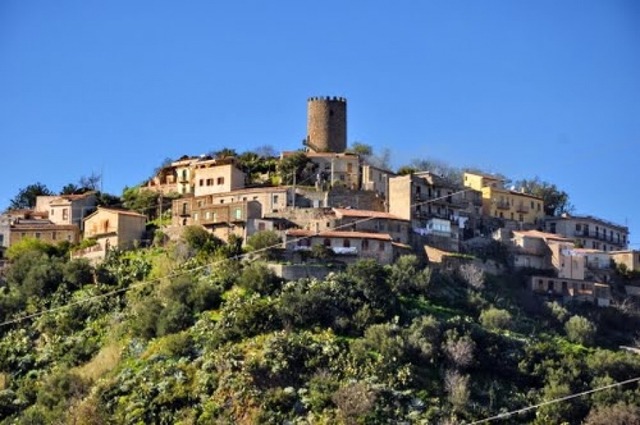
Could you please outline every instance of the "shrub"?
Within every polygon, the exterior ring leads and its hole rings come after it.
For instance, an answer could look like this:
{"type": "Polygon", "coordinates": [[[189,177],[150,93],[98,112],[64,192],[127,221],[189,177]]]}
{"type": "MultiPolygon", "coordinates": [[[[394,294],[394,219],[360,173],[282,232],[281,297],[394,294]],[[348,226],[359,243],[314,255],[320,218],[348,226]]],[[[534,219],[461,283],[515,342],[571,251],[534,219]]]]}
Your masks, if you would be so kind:
{"type": "Polygon", "coordinates": [[[586,425],[623,425],[640,424],[640,407],[621,402],[610,406],[600,407],[591,410],[588,415],[583,424],[586,425]]]}
{"type": "Polygon", "coordinates": [[[474,359],[475,343],[471,337],[467,335],[461,336],[453,329],[445,332],[445,338],[446,340],[443,346],[443,350],[450,362],[458,368],[465,368],[471,365],[474,359]]]}
{"type": "Polygon", "coordinates": [[[567,337],[570,341],[584,345],[589,345],[593,343],[596,332],[596,328],[593,323],[584,317],[577,315],[570,318],[565,324],[565,330],[567,337]]]}
{"type": "Polygon", "coordinates": [[[490,329],[509,329],[512,323],[512,319],[511,315],[508,311],[492,307],[487,310],[482,311],[480,318],[482,325],[490,329]]]}
{"type": "Polygon", "coordinates": [[[469,401],[470,394],[469,387],[469,376],[460,374],[457,370],[446,370],[444,378],[444,387],[447,394],[449,402],[453,405],[454,409],[458,411],[464,411],[469,401]]]}
{"type": "Polygon", "coordinates": [[[253,262],[244,267],[238,281],[238,285],[249,291],[265,295],[271,294],[281,287],[282,281],[277,275],[264,264],[253,262]]]}
{"type": "Polygon", "coordinates": [[[332,398],[333,401],[339,409],[343,421],[348,424],[365,423],[365,418],[368,414],[372,413],[375,406],[376,398],[376,394],[367,384],[360,382],[355,382],[342,387],[335,392],[332,398]]]}

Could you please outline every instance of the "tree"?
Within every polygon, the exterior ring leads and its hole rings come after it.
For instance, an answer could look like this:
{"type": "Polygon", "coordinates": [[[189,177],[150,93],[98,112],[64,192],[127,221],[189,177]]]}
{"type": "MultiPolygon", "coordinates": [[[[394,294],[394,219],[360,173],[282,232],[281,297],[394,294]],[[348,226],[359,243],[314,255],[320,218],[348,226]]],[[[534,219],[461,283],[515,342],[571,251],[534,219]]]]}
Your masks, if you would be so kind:
{"type": "Polygon", "coordinates": [[[480,315],[480,320],[482,325],[490,329],[509,329],[511,326],[512,318],[510,313],[506,310],[499,309],[492,307],[487,310],[482,311],[480,315]]]}
{"type": "Polygon", "coordinates": [[[595,325],[590,321],[584,317],[577,315],[570,318],[565,324],[565,331],[569,340],[575,343],[586,345],[592,344],[595,337],[596,331],[595,325]]]}
{"type": "Polygon", "coordinates": [[[354,142],[349,150],[351,152],[364,157],[368,157],[372,155],[373,153],[373,149],[371,145],[360,142],[354,142]]]}
{"type": "Polygon", "coordinates": [[[435,159],[414,159],[409,166],[419,171],[429,171],[435,174],[439,175],[452,185],[462,185],[462,180],[463,170],[457,167],[451,165],[443,161],[435,159]]]}
{"type": "Polygon", "coordinates": [[[304,180],[305,175],[305,171],[311,171],[307,169],[313,164],[304,152],[299,151],[280,160],[278,167],[278,172],[283,183],[286,184],[292,184],[294,173],[295,173],[298,182],[304,180]]]}
{"type": "Polygon", "coordinates": [[[238,155],[235,149],[224,147],[223,148],[217,151],[212,152],[214,157],[217,159],[224,159],[232,157],[237,157],[238,155]]]}
{"type": "Polygon", "coordinates": [[[530,179],[525,179],[514,182],[516,189],[528,194],[534,195],[543,199],[545,214],[549,216],[558,216],[564,213],[569,213],[574,209],[569,200],[569,196],[566,192],[561,190],[554,184],[541,180],[537,177],[530,179]]]}
{"type": "Polygon", "coordinates": [[[591,410],[584,422],[584,425],[623,425],[640,424],[640,407],[621,402],[611,406],[599,407],[591,410]]]}
{"type": "Polygon", "coordinates": [[[38,196],[51,196],[55,194],[45,185],[43,183],[37,182],[38,183],[31,184],[19,190],[18,194],[10,201],[9,209],[33,209],[36,205],[36,200],[38,196]]]}
{"type": "Polygon", "coordinates": [[[247,244],[249,248],[253,251],[264,251],[265,257],[270,257],[273,249],[278,247],[282,241],[279,235],[275,231],[269,230],[260,231],[250,236],[247,240],[247,244]]]}
{"type": "Polygon", "coordinates": [[[101,185],[102,179],[102,175],[94,172],[87,176],[82,176],[79,180],[79,185],[81,189],[92,191],[99,191],[101,185]]]}

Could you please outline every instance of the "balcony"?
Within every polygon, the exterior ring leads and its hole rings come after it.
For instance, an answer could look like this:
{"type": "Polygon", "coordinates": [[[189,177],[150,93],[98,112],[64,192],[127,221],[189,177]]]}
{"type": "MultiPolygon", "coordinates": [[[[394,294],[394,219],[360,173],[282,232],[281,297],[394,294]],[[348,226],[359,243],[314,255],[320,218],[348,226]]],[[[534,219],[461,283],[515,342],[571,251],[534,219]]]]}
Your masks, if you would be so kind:
{"type": "Polygon", "coordinates": [[[495,201],[495,207],[498,209],[509,210],[511,207],[508,201],[495,201]]]}
{"type": "Polygon", "coordinates": [[[522,204],[519,204],[516,208],[516,212],[525,214],[530,212],[530,207],[522,204]]]}

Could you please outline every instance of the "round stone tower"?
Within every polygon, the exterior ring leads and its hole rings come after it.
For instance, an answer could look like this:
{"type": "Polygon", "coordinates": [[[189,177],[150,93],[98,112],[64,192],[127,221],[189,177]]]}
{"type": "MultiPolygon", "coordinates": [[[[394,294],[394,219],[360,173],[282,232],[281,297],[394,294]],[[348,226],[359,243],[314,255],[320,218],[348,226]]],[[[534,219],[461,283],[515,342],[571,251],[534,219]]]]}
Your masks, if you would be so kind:
{"type": "Polygon", "coordinates": [[[347,136],[346,99],[342,97],[312,97],[308,99],[308,108],[307,133],[306,144],[313,152],[328,152],[341,153],[345,151],[347,146],[347,136]]]}

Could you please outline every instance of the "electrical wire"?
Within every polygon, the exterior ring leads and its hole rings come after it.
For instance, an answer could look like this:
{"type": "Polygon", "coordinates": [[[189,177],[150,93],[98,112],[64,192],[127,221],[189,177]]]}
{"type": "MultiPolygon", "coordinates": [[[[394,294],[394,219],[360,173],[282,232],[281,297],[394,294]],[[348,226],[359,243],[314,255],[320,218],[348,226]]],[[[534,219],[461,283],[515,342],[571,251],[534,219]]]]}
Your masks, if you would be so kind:
{"type": "Polygon", "coordinates": [[[501,413],[497,415],[480,420],[468,423],[467,425],[474,425],[486,423],[496,420],[508,418],[512,416],[534,410],[540,407],[548,405],[562,402],[593,393],[620,386],[640,381],[640,377],[636,377],[628,380],[622,381],[596,388],[569,395],[546,401],[533,405],[512,411],[501,413]]]}
{"type": "MultiPolygon", "coordinates": [[[[101,294],[80,299],[63,305],[22,316],[12,318],[0,323],[0,328],[14,324],[50,313],[62,310],[69,307],[104,298],[121,293],[126,292],[130,289],[147,285],[159,281],[163,279],[172,278],[188,274],[221,263],[229,259],[221,259],[207,264],[172,273],[167,276],[139,282],[129,285],[125,288],[121,288],[101,294]]],[[[313,236],[321,236],[325,233],[380,218],[372,216],[360,219],[347,223],[317,232],[313,236]]],[[[430,203],[442,200],[454,195],[470,191],[473,189],[468,188],[443,196],[434,198],[421,202],[409,205],[412,208],[416,206],[430,203]]],[[[282,243],[278,243],[273,245],[236,256],[232,258],[238,260],[275,248],[282,247],[282,243]]],[[[303,236],[284,241],[287,245],[309,237],[303,236]]]]}

